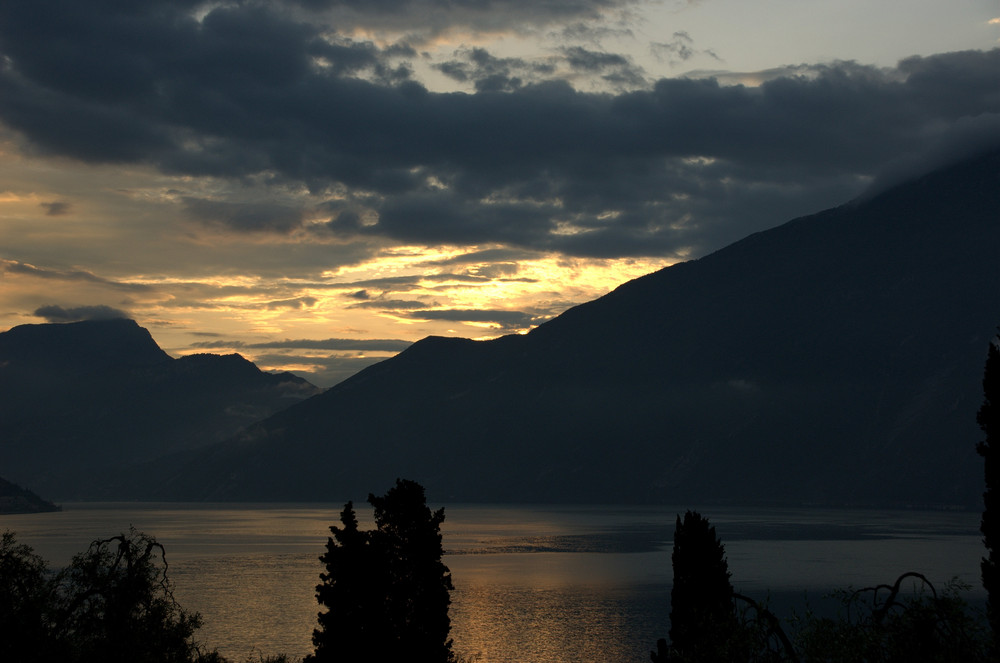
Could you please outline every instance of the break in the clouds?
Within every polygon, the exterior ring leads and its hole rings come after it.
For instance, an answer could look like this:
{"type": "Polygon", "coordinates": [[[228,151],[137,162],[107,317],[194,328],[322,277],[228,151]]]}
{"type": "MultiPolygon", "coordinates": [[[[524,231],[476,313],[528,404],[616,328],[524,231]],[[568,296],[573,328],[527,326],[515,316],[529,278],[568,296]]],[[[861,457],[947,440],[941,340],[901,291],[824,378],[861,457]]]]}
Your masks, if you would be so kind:
{"type": "Polygon", "coordinates": [[[503,310],[485,310],[481,309],[469,310],[446,310],[419,310],[406,313],[407,317],[424,320],[438,320],[481,323],[488,324],[504,330],[513,330],[529,328],[544,321],[549,318],[519,311],[503,310]]]}
{"type": "MultiPolygon", "coordinates": [[[[496,244],[581,256],[678,256],[696,254],[787,217],[843,200],[893,160],[949,140],[972,123],[982,129],[983,140],[996,140],[1000,49],[909,58],[890,70],[843,61],[810,67],[755,85],[723,85],[718,79],[664,78],[625,92],[596,92],[575,88],[573,72],[636,74],[620,56],[574,46],[555,52],[568,69],[472,49],[437,68],[453,78],[474,81],[479,93],[434,92],[410,75],[416,53],[395,43],[377,45],[338,31],[334,18],[346,11],[358,21],[391,12],[436,14],[443,3],[255,2],[219,5],[180,1],[140,3],[11,0],[0,7],[0,119],[36,150],[89,162],[150,165],[167,174],[240,180],[250,178],[303,188],[296,204],[185,197],[177,203],[190,218],[242,232],[288,233],[307,225],[318,238],[363,238],[426,244],[496,244]]],[[[474,13],[504,24],[542,14],[552,20],[604,12],[619,4],[609,3],[492,3],[486,13],[474,2],[442,14],[457,24],[474,13]]],[[[657,47],[682,59],[690,55],[690,36],[680,31],[657,47]]]]}

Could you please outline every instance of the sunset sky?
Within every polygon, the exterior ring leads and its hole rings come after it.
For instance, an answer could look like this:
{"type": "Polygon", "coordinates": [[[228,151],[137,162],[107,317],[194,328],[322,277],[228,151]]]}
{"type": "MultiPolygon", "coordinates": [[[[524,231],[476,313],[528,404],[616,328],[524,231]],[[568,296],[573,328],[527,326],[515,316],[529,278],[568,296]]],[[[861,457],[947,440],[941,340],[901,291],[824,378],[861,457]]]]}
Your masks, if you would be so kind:
{"type": "Polygon", "coordinates": [[[239,2],[183,0],[5,0],[0,3],[0,331],[19,324],[116,316],[134,317],[172,355],[239,352],[266,370],[290,369],[325,387],[429,334],[484,338],[525,331],[634,277],[717,249],[758,230],[847,201],[861,192],[977,146],[1000,142],[1000,5],[994,0],[699,0],[266,0],[239,2]]]}

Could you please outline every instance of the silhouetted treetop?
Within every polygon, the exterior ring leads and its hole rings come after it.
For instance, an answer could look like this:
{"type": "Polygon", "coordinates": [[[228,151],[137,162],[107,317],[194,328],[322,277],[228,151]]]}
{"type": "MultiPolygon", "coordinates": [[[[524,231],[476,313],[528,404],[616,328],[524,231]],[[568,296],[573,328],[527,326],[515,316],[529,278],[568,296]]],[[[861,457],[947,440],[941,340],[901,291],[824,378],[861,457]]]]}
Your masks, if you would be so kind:
{"type": "Polygon", "coordinates": [[[332,526],[326,553],[320,558],[326,569],[317,588],[317,601],[328,609],[318,616],[319,626],[313,633],[315,652],[310,660],[318,662],[376,660],[410,660],[445,663],[452,660],[449,608],[452,585],[450,572],[441,560],[443,549],[440,527],[444,519],[443,508],[433,512],[426,506],[424,488],[416,482],[398,479],[395,486],[380,498],[370,493],[368,501],[373,506],[376,529],[360,531],[353,504],[348,501],[341,514],[341,526],[332,526]]]}

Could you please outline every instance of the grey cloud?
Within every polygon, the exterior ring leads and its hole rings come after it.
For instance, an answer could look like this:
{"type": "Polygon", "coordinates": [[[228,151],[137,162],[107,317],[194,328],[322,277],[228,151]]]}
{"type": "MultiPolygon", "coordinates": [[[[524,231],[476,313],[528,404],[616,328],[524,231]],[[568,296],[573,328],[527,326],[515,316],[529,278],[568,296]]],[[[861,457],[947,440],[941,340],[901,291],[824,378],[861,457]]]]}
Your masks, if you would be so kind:
{"type": "Polygon", "coordinates": [[[409,312],[407,316],[415,319],[484,323],[492,323],[504,329],[525,329],[545,321],[548,317],[541,317],[519,311],[497,310],[469,310],[447,309],[445,310],[424,310],[409,312]]]}
{"type": "Polygon", "coordinates": [[[131,292],[147,292],[153,289],[149,286],[144,284],[135,284],[120,282],[104,278],[83,270],[62,270],[40,267],[19,261],[0,259],[0,273],[6,272],[31,276],[36,278],[74,282],[84,282],[98,284],[116,290],[131,292]]]}
{"type": "Polygon", "coordinates": [[[591,50],[578,46],[562,48],[563,54],[567,62],[572,69],[600,75],[603,80],[620,89],[634,89],[646,86],[645,74],[642,68],[623,55],[591,50]]]}
{"type": "Polygon", "coordinates": [[[206,349],[237,349],[246,347],[246,343],[241,341],[235,341],[218,340],[214,341],[198,341],[191,344],[191,348],[206,349]]]}
{"type": "Polygon", "coordinates": [[[236,203],[188,197],[183,199],[187,214],[192,218],[206,224],[219,224],[238,231],[253,232],[265,231],[286,233],[302,225],[305,215],[303,210],[273,203],[236,203]]]}
{"type": "Polygon", "coordinates": [[[530,82],[536,82],[550,76],[555,72],[555,67],[549,62],[533,62],[518,58],[497,58],[481,47],[457,51],[455,55],[457,59],[433,65],[435,68],[454,80],[461,82],[473,82],[478,92],[492,92],[513,91],[530,82]]]}
{"type": "Polygon", "coordinates": [[[518,263],[509,262],[507,263],[495,263],[487,265],[482,265],[474,268],[470,271],[474,275],[494,279],[516,275],[520,269],[518,263]]]}
{"type": "Polygon", "coordinates": [[[477,284],[489,282],[490,278],[454,273],[440,273],[408,276],[386,277],[355,281],[349,283],[333,285],[337,288],[345,288],[349,289],[359,287],[385,290],[400,291],[410,290],[420,287],[426,282],[449,283],[453,282],[477,284]]]}
{"type": "Polygon", "coordinates": [[[610,68],[630,66],[630,60],[622,55],[589,50],[579,46],[562,48],[562,51],[569,65],[575,69],[598,71],[610,68]]]}
{"type": "Polygon", "coordinates": [[[472,264],[495,262],[516,262],[520,260],[527,260],[539,258],[539,253],[520,249],[498,248],[496,249],[487,249],[460,254],[446,259],[431,261],[422,264],[430,266],[440,266],[472,264]]]}
{"type": "MultiPolygon", "coordinates": [[[[964,123],[1000,115],[1000,49],[908,59],[890,71],[847,62],[772,77],[756,87],[721,84],[718,79],[662,79],[649,88],[614,94],[580,92],[564,81],[526,82],[520,62],[481,60],[497,69],[490,75],[469,68],[470,80],[509,91],[471,94],[432,93],[415,81],[379,75],[379,67],[394,67],[391,51],[324,35],[327,27],[257,3],[215,7],[199,22],[190,16],[191,3],[87,3],[11,0],[0,5],[0,121],[22,133],[35,149],[88,161],[148,164],[170,173],[238,178],[267,173],[278,181],[305,184],[320,206],[324,191],[343,191],[349,204],[331,222],[328,232],[429,244],[488,243],[590,256],[697,255],[753,231],[851,198],[888,164],[922,152],[929,140],[944,146],[962,138],[964,123]]],[[[230,207],[217,201],[188,202],[190,215],[237,229],[287,232],[302,223],[301,209],[230,207]]],[[[608,4],[539,3],[541,11],[573,20],[608,4]]],[[[406,12],[441,7],[432,1],[390,6],[406,12]]]]}
{"type": "Polygon", "coordinates": [[[428,306],[427,302],[411,300],[377,299],[374,300],[352,305],[348,308],[357,309],[399,310],[418,309],[428,306]]]}
{"type": "Polygon", "coordinates": [[[231,340],[204,341],[192,343],[190,347],[202,349],[217,349],[222,348],[245,349],[287,349],[312,350],[398,352],[409,346],[412,342],[395,339],[354,339],[331,338],[327,339],[287,339],[280,341],[274,341],[253,343],[231,340]]]}
{"type": "Polygon", "coordinates": [[[674,64],[687,61],[696,56],[702,54],[707,55],[717,60],[721,59],[713,51],[705,49],[696,49],[693,40],[687,32],[683,31],[674,32],[671,40],[667,42],[655,42],[650,44],[650,50],[656,57],[674,64]]]}
{"type": "Polygon", "coordinates": [[[604,24],[582,21],[577,21],[563,26],[550,36],[572,43],[584,42],[596,46],[607,39],[633,38],[634,34],[632,30],[626,27],[610,27],[604,24]]]}
{"type": "Polygon", "coordinates": [[[309,296],[295,298],[271,301],[266,304],[267,310],[290,309],[300,309],[312,307],[316,304],[317,299],[309,296]]]}
{"type": "Polygon", "coordinates": [[[68,214],[71,206],[69,203],[62,201],[55,201],[53,202],[44,202],[40,203],[41,207],[45,208],[46,212],[45,211],[46,216],[62,216],[68,214]]]}
{"type": "Polygon", "coordinates": [[[462,2],[451,0],[295,0],[295,4],[320,12],[326,12],[337,25],[348,27],[362,25],[369,28],[424,32],[435,34],[449,28],[462,28],[474,31],[492,31],[511,29],[520,31],[535,30],[542,26],[572,21],[583,22],[600,18],[605,11],[636,4],[636,0],[549,0],[542,2],[531,0],[498,0],[462,2]]]}
{"type": "Polygon", "coordinates": [[[66,308],[56,305],[49,305],[40,307],[34,311],[33,315],[44,318],[50,322],[72,322],[88,320],[126,319],[132,317],[126,312],[106,305],[82,306],[66,308]]]}

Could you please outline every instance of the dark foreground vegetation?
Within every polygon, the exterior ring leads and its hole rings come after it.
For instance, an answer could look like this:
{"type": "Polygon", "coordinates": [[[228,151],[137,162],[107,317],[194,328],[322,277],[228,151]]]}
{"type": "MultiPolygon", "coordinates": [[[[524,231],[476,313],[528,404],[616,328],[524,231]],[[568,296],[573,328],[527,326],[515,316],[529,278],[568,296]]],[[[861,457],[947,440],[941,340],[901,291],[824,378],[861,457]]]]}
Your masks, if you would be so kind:
{"type": "MultiPolygon", "coordinates": [[[[964,587],[954,582],[938,589],[917,571],[906,571],[890,584],[840,591],[841,611],[835,618],[810,614],[777,617],[764,603],[733,591],[724,546],[707,519],[692,510],[676,520],[672,557],[673,573],[669,638],[660,639],[649,656],[654,663],[776,662],[875,663],[926,661],[977,663],[1000,658],[1000,459],[995,455],[1000,449],[1000,350],[991,343],[983,376],[984,400],[976,418],[986,437],[976,448],[984,460],[986,483],[982,524],[986,554],[982,561],[982,580],[988,596],[985,612],[971,608],[961,597],[964,587]]],[[[40,557],[8,531],[0,539],[0,661],[7,663],[228,663],[217,651],[204,648],[194,637],[201,617],[183,610],[174,599],[164,547],[147,534],[132,531],[94,542],[64,569],[51,571],[40,557]]],[[[344,505],[340,526],[331,526],[316,596],[322,610],[312,637],[315,650],[304,663],[416,661],[422,663],[450,663],[457,660],[449,637],[450,571],[441,561],[443,509],[430,511],[421,484],[399,479],[383,497],[368,496],[375,515],[375,530],[360,531],[352,502],[344,505]]],[[[256,663],[288,663],[287,656],[259,656],[256,663]]]]}

